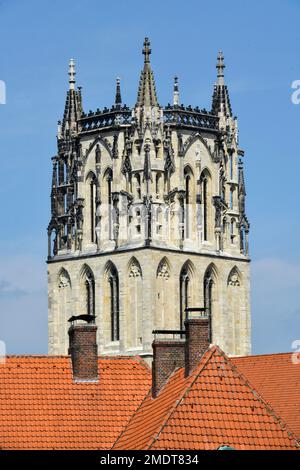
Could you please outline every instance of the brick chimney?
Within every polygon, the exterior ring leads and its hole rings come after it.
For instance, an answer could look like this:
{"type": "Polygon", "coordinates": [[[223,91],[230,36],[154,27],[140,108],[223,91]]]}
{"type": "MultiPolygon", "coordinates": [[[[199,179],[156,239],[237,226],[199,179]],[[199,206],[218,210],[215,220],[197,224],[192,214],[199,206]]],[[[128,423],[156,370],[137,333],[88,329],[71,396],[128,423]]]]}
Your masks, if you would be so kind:
{"type": "Polygon", "coordinates": [[[78,382],[94,382],[98,381],[98,357],[96,337],[97,326],[93,323],[89,323],[85,324],[72,324],[69,329],[68,333],[69,335],[69,353],[71,356],[73,375],[74,380],[78,382]]]}
{"type": "Polygon", "coordinates": [[[169,330],[156,330],[152,332],[155,334],[155,338],[152,344],[153,350],[152,375],[152,394],[153,398],[156,398],[159,392],[167,381],[173,371],[177,368],[183,367],[185,362],[185,340],[181,338],[185,331],[169,330]],[[157,339],[156,335],[163,335],[163,338],[157,339]],[[168,338],[167,338],[170,334],[174,337],[168,338]]]}
{"type": "Polygon", "coordinates": [[[195,308],[187,308],[186,311],[187,316],[185,322],[186,335],[185,352],[185,375],[188,376],[199,363],[200,358],[208,348],[210,344],[210,326],[209,317],[205,309],[195,308]],[[192,312],[197,313],[197,316],[190,317],[192,312]]]}

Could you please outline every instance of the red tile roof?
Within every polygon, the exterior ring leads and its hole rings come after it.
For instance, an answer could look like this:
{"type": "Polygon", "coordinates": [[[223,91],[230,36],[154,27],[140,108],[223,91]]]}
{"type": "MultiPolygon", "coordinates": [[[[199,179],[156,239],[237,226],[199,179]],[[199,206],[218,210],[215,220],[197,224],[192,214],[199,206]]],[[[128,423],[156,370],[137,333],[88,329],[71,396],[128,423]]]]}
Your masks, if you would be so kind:
{"type": "Polygon", "coordinates": [[[292,358],[292,353],[275,354],[250,356],[232,358],[232,361],[238,368],[249,380],[254,387],[261,393],[264,398],[287,423],[290,429],[300,438],[300,364],[293,363],[292,358]]]}
{"type": "Polygon", "coordinates": [[[218,347],[212,346],[201,359],[198,366],[190,377],[185,378],[183,369],[175,371],[156,399],[148,395],[133,416],[115,444],[114,449],[189,449],[216,449],[220,446],[226,444],[238,449],[298,449],[299,445],[294,436],[279,419],[274,412],[251,386],[232,363],[218,347]]]}
{"type": "Polygon", "coordinates": [[[99,358],[99,369],[100,379],[98,383],[75,383],[72,378],[71,361],[69,357],[46,356],[9,356],[5,364],[0,364],[0,449],[109,449],[143,399],[152,384],[150,370],[143,361],[135,357],[99,358]]]}

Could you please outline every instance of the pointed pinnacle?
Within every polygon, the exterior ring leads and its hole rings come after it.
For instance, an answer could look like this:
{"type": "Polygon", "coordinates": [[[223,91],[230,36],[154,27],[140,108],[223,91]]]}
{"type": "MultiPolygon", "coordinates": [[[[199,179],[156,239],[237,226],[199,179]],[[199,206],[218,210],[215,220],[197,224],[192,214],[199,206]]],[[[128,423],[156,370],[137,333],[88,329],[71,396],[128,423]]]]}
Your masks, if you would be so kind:
{"type": "Polygon", "coordinates": [[[178,78],[176,75],[174,78],[173,99],[173,104],[174,106],[178,106],[179,104],[179,93],[178,78]]]}
{"type": "Polygon", "coordinates": [[[120,106],[122,103],[121,92],[120,83],[120,79],[118,76],[116,79],[116,92],[115,101],[115,105],[120,106]]]}
{"type": "Polygon", "coordinates": [[[150,61],[150,57],[151,51],[149,38],[147,37],[145,37],[143,46],[143,51],[142,51],[145,57],[144,60],[145,63],[149,63],[150,61]]]}
{"type": "Polygon", "coordinates": [[[70,59],[69,66],[69,73],[68,71],[69,77],[69,88],[70,90],[74,90],[75,88],[75,74],[76,76],[75,67],[75,63],[73,59],[70,59]]]}
{"type": "Polygon", "coordinates": [[[218,85],[224,85],[224,70],[225,66],[224,61],[224,57],[222,51],[220,50],[218,54],[216,69],[217,67],[217,76],[218,80],[217,81],[218,85]]]}

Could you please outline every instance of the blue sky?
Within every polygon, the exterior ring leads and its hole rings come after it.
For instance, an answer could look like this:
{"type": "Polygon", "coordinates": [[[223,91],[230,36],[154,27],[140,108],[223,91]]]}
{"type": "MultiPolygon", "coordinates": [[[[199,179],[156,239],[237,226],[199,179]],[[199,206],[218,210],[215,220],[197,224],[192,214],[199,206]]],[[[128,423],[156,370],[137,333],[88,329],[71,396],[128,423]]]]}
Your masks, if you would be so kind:
{"type": "Polygon", "coordinates": [[[215,66],[217,51],[223,49],[227,66],[225,72],[233,109],[239,120],[240,144],[246,155],[247,210],[251,226],[253,353],[291,351],[291,342],[300,338],[300,256],[299,177],[300,171],[299,140],[300,107],[291,103],[292,82],[300,78],[300,0],[242,2],[233,0],[208,2],[203,0],[141,2],[134,0],[108,2],[91,0],[87,2],[76,0],[0,0],[0,79],[5,81],[7,89],[7,105],[0,105],[1,212],[0,251],[0,338],[6,342],[8,354],[46,353],[47,349],[46,227],[49,220],[51,158],[56,152],[56,122],[62,117],[67,83],[67,64],[71,57],[76,60],[77,84],[82,85],[85,111],[111,105],[114,99],[115,77],[121,76],[123,102],[134,105],[142,60],[141,51],[144,35],[151,37],[152,61],[160,104],[167,104],[171,99],[173,74],[179,75],[181,102],[209,108],[216,73],[215,66]]]}

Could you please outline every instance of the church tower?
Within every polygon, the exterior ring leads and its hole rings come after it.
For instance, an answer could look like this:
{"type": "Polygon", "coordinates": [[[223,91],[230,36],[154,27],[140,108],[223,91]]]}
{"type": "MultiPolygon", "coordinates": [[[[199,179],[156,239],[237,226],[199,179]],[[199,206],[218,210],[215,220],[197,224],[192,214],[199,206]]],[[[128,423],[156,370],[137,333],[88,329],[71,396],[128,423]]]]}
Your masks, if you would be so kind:
{"type": "Polygon", "coordinates": [[[180,104],[178,77],[174,78],[172,103],[164,107],[159,104],[150,58],[151,52],[149,40],[145,38],[143,50],[144,59],[135,106],[130,108],[122,103],[120,79],[116,83],[115,103],[111,107],[85,113],[82,106],[81,88],[75,87],[75,65],[72,59],[69,66],[69,85],[63,118],[58,127],[58,152],[52,159],[51,219],[48,228],[49,354],[67,354],[68,318],[73,315],[93,314],[98,328],[98,349],[101,354],[138,354],[146,357],[151,355],[152,329],[178,329],[183,327],[186,307],[206,307],[209,313],[211,341],[230,354],[250,354],[249,260],[248,245],[249,224],[245,212],[245,187],[243,167],[244,152],[239,148],[237,119],[233,117],[228,89],[224,80],[224,59],[220,51],[217,61],[217,77],[210,110],[180,104]]]}

